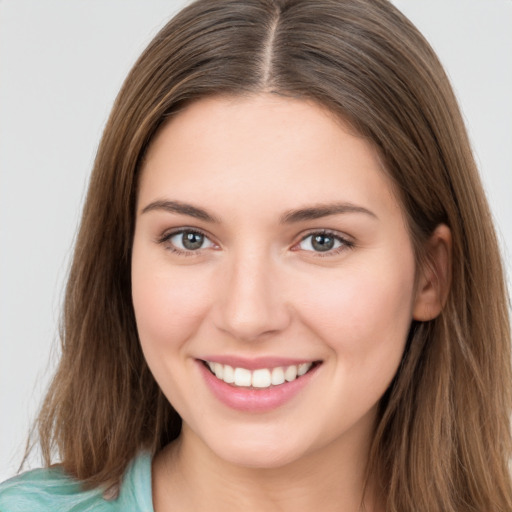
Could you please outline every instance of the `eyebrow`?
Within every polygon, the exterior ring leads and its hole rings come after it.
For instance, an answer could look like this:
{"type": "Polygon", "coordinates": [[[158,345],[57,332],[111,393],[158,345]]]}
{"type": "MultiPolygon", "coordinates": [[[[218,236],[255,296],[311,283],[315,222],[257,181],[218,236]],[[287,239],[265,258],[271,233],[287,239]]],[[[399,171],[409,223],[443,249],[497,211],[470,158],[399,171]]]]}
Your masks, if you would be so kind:
{"type": "MultiPolygon", "coordinates": [[[[280,223],[285,224],[297,223],[302,221],[313,220],[337,214],[356,213],[362,213],[376,219],[378,218],[376,214],[366,208],[349,203],[342,203],[320,204],[287,211],[280,218],[280,223]]],[[[141,213],[142,214],[152,211],[159,210],[190,216],[207,222],[216,223],[220,223],[220,220],[212,214],[201,208],[187,203],[173,200],[157,200],[145,206],[141,213]]]]}
{"type": "Polygon", "coordinates": [[[141,214],[157,210],[163,210],[171,213],[175,213],[190,216],[206,222],[217,223],[221,222],[216,217],[205,210],[187,203],[171,200],[157,200],[146,206],[141,212],[141,214]]]}
{"type": "Polygon", "coordinates": [[[309,220],[313,220],[332,215],[350,213],[361,213],[369,216],[375,219],[378,219],[377,215],[371,211],[363,207],[348,203],[343,202],[339,203],[321,204],[288,211],[283,214],[280,219],[281,223],[294,223],[309,220]]]}

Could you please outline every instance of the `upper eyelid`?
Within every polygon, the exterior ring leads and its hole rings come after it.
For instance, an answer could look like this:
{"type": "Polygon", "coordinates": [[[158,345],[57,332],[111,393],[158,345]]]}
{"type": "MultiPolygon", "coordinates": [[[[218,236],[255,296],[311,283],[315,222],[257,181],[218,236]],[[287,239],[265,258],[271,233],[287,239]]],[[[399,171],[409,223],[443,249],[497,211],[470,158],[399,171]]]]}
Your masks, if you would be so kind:
{"type": "Polygon", "coordinates": [[[191,232],[200,234],[207,238],[211,241],[215,243],[214,241],[214,237],[204,230],[199,228],[184,226],[186,227],[182,227],[165,230],[158,238],[159,241],[165,241],[170,239],[171,237],[184,232],[191,232]]]}
{"type": "Polygon", "coordinates": [[[217,245],[210,235],[209,235],[202,230],[197,228],[187,227],[178,228],[167,230],[155,240],[157,243],[163,245],[168,250],[180,256],[200,256],[204,250],[212,248],[210,247],[204,248],[200,248],[196,250],[191,250],[179,247],[170,241],[171,238],[181,233],[188,232],[196,233],[202,235],[206,239],[210,241],[213,245],[217,245]]]}
{"type": "Polygon", "coordinates": [[[303,235],[300,240],[294,243],[291,250],[299,251],[300,250],[312,257],[318,257],[322,258],[329,257],[333,257],[347,250],[353,249],[356,245],[352,238],[336,231],[324,229],[317,229],[303,235]],[[322,234],[327,236],[331,236],[336,239],[342,244],[339,247],[328,250],[324,252],[311,250],[305,250],[298,248],[299,244],[311,236],[316,234],[322,234]]]}
{"type": "Polygon", "coordinates": [[[317,234],[327,235],[338,239],[344,242],[350,243],[354,243],[351,236],[348,235],[335,230],[327,229],[312,229],[300,235],[299,241],[303,241],[310,236],[317,234]]]}

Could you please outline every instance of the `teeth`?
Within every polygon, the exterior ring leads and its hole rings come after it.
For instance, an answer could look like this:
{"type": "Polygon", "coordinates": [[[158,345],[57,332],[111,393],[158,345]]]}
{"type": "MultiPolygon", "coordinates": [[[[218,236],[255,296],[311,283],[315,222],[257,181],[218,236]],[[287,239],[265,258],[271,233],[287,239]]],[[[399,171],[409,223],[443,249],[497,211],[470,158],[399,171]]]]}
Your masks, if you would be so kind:
{"type": "Polygon", "coordinates": [[[288,366],[285,371],[285,377],[286,381],[290,382],[296,379],[298,371],[297,366],[293,365],[292,366],[288,366]]]}
{"type": "Polygon", "coordinates": [[[227,365],[224,365],[223,379],[222,380],[227,383],[234,383],[235,381],[234,370],[231,366],[227,365]]]}
{"type": "Polygon", "coordinates": [[[271,372],[267,369],[258,369],[252,372],[252,386],[258,388],[266,388],[270,386],[271,382],[271,372]]]}
{"type": "Polygon", "coordinates": [[[234,385],[242,387],[247,387],[251,386],[252,378],[251,371],[247,369],[243,368],[236,368],[234,371],[234,385]]]}
{"type": "Polygon", "coordinates": [[[207,361],[206,363],[214,375],[221,380],[229,384],[233,384],[238,387],[268,388],[272,385],[275,386],[283,384],[285,382],[292,382],[309,371],[314,363],[304,363],[297,365],[291,365],[286,367],[264,368],[251,371],[247,369],[238,367],[234,369],[232,366],[214,362],[207,361]]]}
{"type": "Polygon", "coordinates": [[[213,370],[217,378],[218,378],[222,380],[223,378],[224,368],[222,364],[218,363],[214,363],[214,370],[213,370]]]}
{"type": "Polygon", "coordinates": [[[310,369],[311,365],[310,363],[302,363],[304,364],[300,364],[298,367],[297,375],[300,376],[304,375],[309,369],[310,369]]]}
{"type": "Polygon", "coordinates": [[[272,385],[279,385],[285,382],[285,380],[284,371],[282,367],[277,367],[272,370],[272,372],[271,381],[272,385]]]}

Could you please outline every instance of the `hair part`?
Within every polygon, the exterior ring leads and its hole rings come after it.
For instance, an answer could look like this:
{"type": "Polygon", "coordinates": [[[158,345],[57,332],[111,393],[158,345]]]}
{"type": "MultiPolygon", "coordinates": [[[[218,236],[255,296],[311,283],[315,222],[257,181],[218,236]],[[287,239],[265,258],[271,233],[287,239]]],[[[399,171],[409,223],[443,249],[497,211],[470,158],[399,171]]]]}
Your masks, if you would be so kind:
{"type": "Polygon", "coordinates": [[[65,470],[89,486],[110,485],[120,479],[129,461],[143,448],[155,453],[178,436],[182,422],[155,382],[141,352],[131,300],[130,270],[137,184],[145,152],[161,125],[190,103],[215,94],[242,95],[269,92],[311,100],[329,109],[377,148],[385,171],[392,179],[405,214],[418,261],[426,262],[425,242],[441,222],[450,227],[453,240],[452,284],[445,308],[437,318],[428,322],[413,322],[401,367],[381,403],[367,474],[377,481],[388,511],[442,510],[446,512],[512,510],[512,493],[508,465],[511,449],[509,417],[511,408],[510,333],[508,302],[496,237],[460,111],[447,78],[435,54],[416,28],[386,0],[199,0],[184,9],[161,30],[136,63],[122,87],[104,131],[93,170],[66,291],[61,330],[62,358],[40,413],[38,424],[43,455],[48,466],[57,450],[65,470]]]}

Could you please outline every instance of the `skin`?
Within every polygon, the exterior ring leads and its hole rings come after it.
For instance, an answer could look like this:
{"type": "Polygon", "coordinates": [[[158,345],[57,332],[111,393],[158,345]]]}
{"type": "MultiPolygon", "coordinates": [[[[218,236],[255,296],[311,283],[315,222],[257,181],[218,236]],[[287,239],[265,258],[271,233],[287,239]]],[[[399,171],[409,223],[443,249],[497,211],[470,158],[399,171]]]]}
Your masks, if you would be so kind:
{"type": "MultiPolygon", "coordinates": [[[[439,283],[448,279],[449,230],[440,226],[429,244],[434,263],[430,271],[418,269],[400,204],[372,146],[323,108],[307,101],[266,94],[245,97],[218,97],[200,100],[185,109],[163,127],[149,149],[139,187],[132,264],[133,301],[141,344],[147,361],[162,390],[184,420],[181,437],[156,456],[153,465],[153,498],[156,512],[171,510],[328,510],[360,511],[366,462],[376,417],[377,403],[389,385],[399,365],[412,319],[432,319],[443,305],[439,283]],[[259,414],[229,408],[214,397],[204,380],[197,360],[212,355],[297,357],[322,363],[304,388],[283,406],[259,414]],[[362,209],[284,222],[283,217],[295,210],[339,203],[362,209]],[[182,236],[163,237],[186,227],[201,231],[207,237],[201,249],[178,253],[172,251],[182,236]],[[179,201],[207,211],[215,222],[160,207],[162,201],[179,201]],[[326,230],[340,239],[331,251],[316,252],[308,235],[326,230]]],[[[370,511],[382,509],[370,482],[364,503],[370,511]]]]}

